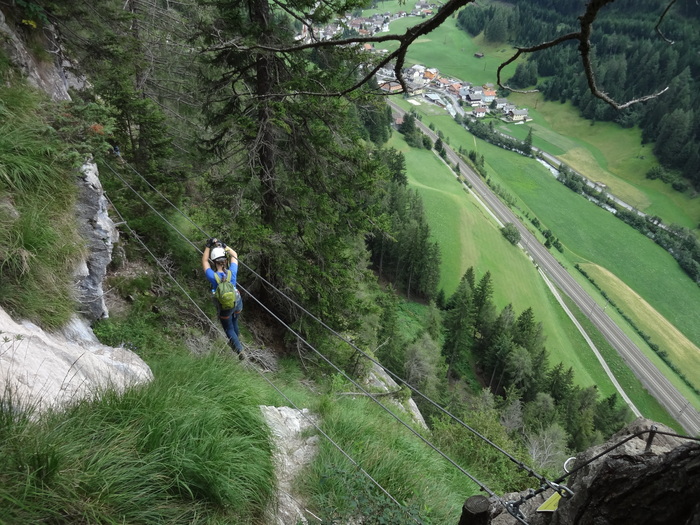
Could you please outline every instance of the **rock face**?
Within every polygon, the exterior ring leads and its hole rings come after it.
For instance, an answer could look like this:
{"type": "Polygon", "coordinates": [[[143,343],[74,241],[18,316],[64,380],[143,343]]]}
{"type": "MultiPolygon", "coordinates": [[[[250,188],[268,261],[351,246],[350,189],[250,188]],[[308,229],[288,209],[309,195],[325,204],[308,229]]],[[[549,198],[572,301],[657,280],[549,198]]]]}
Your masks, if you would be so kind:
{"type": "MultiPolygon", "coordinates": [[[[108,387],[120,391],[129,386],[152,380],[150,368],[134,353],[123,348],[113,348],[100,344],[88,325],[89,321],[107,317],[108,313],[103,296],[103,280],[111,257],[113,244],[118,238],[118,233],[107,213],[106,201],[95,164],[87,162],[81,170],[80,198],[75,208],[80,233],[86,243],[88,256],[76,269],[76,294],[80,301],[82,318],[74,318],[60,333],[48,334],[28,321],[17,323],[0,309],[0,397],[11,399],[13,403],[33,406],[40,411],[61,406],[75,400],[95,395],[108,387]]],[[[0,207],[7,216],[17,213],[8,201],[0,201],[0,207]]]]}
{"type": "Polygon", "coordinates": [[[277,498],[269,510],[266,523],[273,525],[297,525],[301,523],[308,523],[306,516],[308,512],[304,508],[299,498],[295,493],[293,483],[294,479],[313,458],[317,450],[319,437],[315,435],[304,437],[303,432],[317,424],[317,417],[310,414],[307,409],[298,410],[287,407],[260,406],[271,432],[275,449],[274,456],[277,481],[277,498]]]}
{"type": "MultiPolygon", "coordinates": [[[[87,260],[78,265],[76,271],[78,299],[82,304],[81,314],[91,320],[107,317],[108,311],[102,296],[102,281],[105,275],[107,266],[111,260],[112,246],[118,239],[118,233],[107,213],[106,199],[99,178],[96,164],[88,160],[81,169],[81,176],[80,196],[76,211],[80,233],[86,243],[89,253],[87,260]]],[[[0,10],[0,49],[9,57],[10,61],[23,75],[30,85],[46,93],[54,100],[70,100],[68,89],[72,87],[79,88],[85,85],[85,81],[80,81],[70,71],[71,64],[63,54],[56,34],[50,26],[39,29],[33,29],[29,26],[14,27],[0,10]],[[39,39],[53,57],[52,61],[38,60],[28,49],[27,43],[29,39],[39,39]]]]}
{"type": "Polygon", "coordinates": [[[127,387],[147,382],[152,379],[152,373],[147,364],[132,352],[122,348],[112,348],[99,343],[86,323],[76,318],[60,333],[48,334],[32,323],[16,323],[0,308],[0,397],[10,398],[14,404],[34,407],[40,412],[50,408],[58,408],[72,401],[97,395],[104,389],[110,388],[122,391],[127,387]]]}
{"type": "MultiPolygon", "coordinates": [[[[675,434],[672,429],[642,418],[638,418],[604,444],[591,448],[577,456],[573,465],[568,465],[573,474],[564,483],[575,493],[571,498],[560,500],[558,508],[554,513],[538,513],[537,508],[553,491],[548,490],[519,508],[529,525],[653,525],[658,524],[681,525],[700,525],[700,442],[658,434],[649,442],[649,433],[634,437],[598,458],[594,458],[638,432],[655,428],[660,432],[675,434]]],[[[505,510],[502,504],[494,500],[491,507],[490,525],[507,525],[520,523],[505,510]]],[[[507,501],[517,501],[522,494],[506,494],[503,499],[507,501]]]]}
{"type": "Polygon", "coordinates": [[[8,56],[12,64],[19,69],[30,85],[48,94],[52,100],[72,100],[67,90],[71,87],[80,87],[86,83],[80,80],[69,72],[69,62],[63,55],[61,48],[55,33],[50,26],[41,29],[37,29],[26,26],[27,35],[23,34],[23,30],[11,27],[2,11],[0,11],[0,47],[8,56]],[[40,60],[28,51],[26,43],[27,37],[42,39],[42,44],[54,58],[50,61],[40,60]]]}
{"type": "MultiPolygon", "coordinates": [[[[560,505],[552,520],[553,525],[578,524],[591,524],[601,525],[627,523],[639,525],[668,523],[681,525],[700,524],[700,443],[659,435],[654,436],[651,447],[647,450],[648,433],[632,439],[595,462],[591,463],[572,475],[570,486],[576,495],[560,505]]],[[[672,429],[644,419],[639,419],[615,436],[608,443],[617,443],[640,430],[649,430],[653,424],[662,432],[675,433],[672,429]]],[[[577,457],[574,465],[581,464],[605,450],[605,444],[588,450],[577,457]]]]}
{"type": "MultiPolygon", "coordinates": [[[[376,364],[373,364],[366,384],[373,389],[378,389],[384,392],[396,391],[399,387],[392,377],[376,364]]],[[[410,397],[406,403],[393,402],[393,405],[397,407],[402,411],[409,414],[415,423],[424,429],[428,428],[426,423],[418,407],[413,399],[410,397]]]]}
{"type": "MultiPolygon", "coordinates": [[[[89,327],[87,322],[109,316],[103,297],[102,282],[111,259],[113,245],[118,239],[118,233],[107,213],[107,204],[95,163],[87,162],[81,169],[79,200],[76,206],[76,215],[79,231],[86,244],[88,255],[76,268],[76,295],[81,305],[81,313],[85,319],[76,318],[60,333],[48,334],[29,322],[17,323],[0,309],[0,397],[10,395],[13,403],[35,406],[40,412],[50,407],[59,407],[74,400],[95,395],[105,388],[112,388],[120,391],[129,386],[152,380],[151,370],[137,355],[123,348],[110,348],[99,343],[89,327]]],[[[68,71],[69,63],[63,55],[58,39],[51,27],[37,29],[12,23],[0,10],[0,48],[33,87],[45,92],[54,100],[70,100],[68,88],[85,85],[68,71]],[[30,40],[34,42],[40,41],[53,59],[48,61],[36,58],[27,45],[30,40]]],[[[14,211],[10,202],[1,201],[0,205],[7,214],[14,211]]]]}
{"type": "Polygon", "coordinates": [[[107,202],[98,175],[97,166],[91,162],[82,165],[80,194],[76,212],[79,230],[88,248],[88,258],[76,269],[77,287],[83,315],[92,320],[108,317],[108,311],[103,296],[103,280],[106,274],[107,267],[111,261],[113,245],[118,241],[118,232],[107,211],[107,202]]]}

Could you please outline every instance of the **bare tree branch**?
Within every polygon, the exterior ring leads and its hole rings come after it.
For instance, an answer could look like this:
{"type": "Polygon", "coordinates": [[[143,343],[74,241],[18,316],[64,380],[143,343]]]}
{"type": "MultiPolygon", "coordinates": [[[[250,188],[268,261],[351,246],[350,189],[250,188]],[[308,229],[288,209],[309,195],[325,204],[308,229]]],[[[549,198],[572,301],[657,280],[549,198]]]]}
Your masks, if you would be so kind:
{"type": "MultiPolygon", "coordinates": [[[[296,91],[292,93],[269,93],[265,97],[296,96],[313,96],[334,97],[343,96],[362,88],[381,69],[391,62],[395,60],[394,72],[397,80],[401,86],[401,91],[390,93],[381,92],[382,96],[408,93],[408,87],[402,72],[409,47],[420,37],[428,34],[438,27],[449,17],[462,7],[475,2],[475,0],[449,0],[434,16],[419,24],[409,28],[402,34],[390,34],[381,36],[359,37],[325,40],[316,40],[302,44],[282,47],[266,45],[245,45],[239,40],[232,40],[207,48],[203,52],[215,52],[233,49],[240,52],[262,51],[274,54],[286,54],[310,49],[329,48],[358,45],[367,43],[374,44],[394,41],[399,43],[398,48],[368,68],[359,80],[349,87],[339,91],[296,91]]],[[[503,69],[525,53],[532,53],[557,46],[568,40],[577,40],[583,68],[591,94],[618,110],[655,98],[667,91],[667,87],[655,93],[633,99],[623,103],[615,101],[598,87],[591,58],[591,48],[590,37],[593,24],[602,8],[615,0],[590,0],[586,7],[585,13],[579,17],[580,30],[531,47],[517,47],[516,52],[511,58],[500,64],[497,70],[497,85],[512,92],[527,93],[537,92],[539,90],[517,90],[503,83],[501,76],[503,69]]],[[[659,26],[676,0],[670,0],[655,28],[665,41],[672,43],[658,30],[659,26]]],[[[305,16],[293,15],[296,20],[304,20],[305,16]]]]}
{"type": "MultiPolygon", "coordinates": [[[[655,98],[667,91],[668,86],[656,93],[636,98],[624,103],[618,103],[605,93],[601,91],[597,85],[591,59],[591,48],[590,37],[592,30],[592,25],[602,8],[615,0],[591,0],[587,5],[585,13],[579,17],[581,31],[575,33],[571,33],[541,44],[527,48],[516,48],[517,52],[509,59],[500,65],[497,71],[497,83],[501,88],[520,93],[531,93],[539,90],[529,90],[523,91],[514,89],[502,83],[500,74],[503,68],[514,61],[523,53],[531,53],[556,46],[567,40],[579,40],[579,51],[590,92],[594,96],[602,100],[617,110],[623,109],[635,104],[655,98]]],[[[657,28],[670,8],[676,0],[672,0],[662,15],[657,28]]]]}
{"type": "Polygon", "coordinates": [[[578,33],[569,33],[551,41],[527,48],[516,48],[517,52],[508,60],[500,64],[497,70],[497,82],[500,87],[504,89],[507,89],[512,92],[525,93],[531,93],[539,91],[535,89],[531,90],[518,90],[510,87],[507,85],[501,83],[501,73],[502,69],[514,61],[523,53],[531,53],[555,46],[567,40],[578,39],[578,33]]]}
{"type": "Polygon", "coordinates": [[[666,7],[659,19],[655,27],[656,32],[668,43],[672,45],[674,42],[666,37],[660,30],[660,26],[666,15],[672,6],[675,4],[676,0],[671,0],[669,4],[666,7]]]}

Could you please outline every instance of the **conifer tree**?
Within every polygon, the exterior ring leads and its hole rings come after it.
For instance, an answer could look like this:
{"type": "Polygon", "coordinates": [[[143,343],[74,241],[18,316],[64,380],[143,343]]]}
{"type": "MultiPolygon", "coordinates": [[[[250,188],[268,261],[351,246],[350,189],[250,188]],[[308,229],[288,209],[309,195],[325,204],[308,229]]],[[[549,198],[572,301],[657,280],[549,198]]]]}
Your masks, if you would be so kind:
{"type": "MultiPolygon", "coordinates": [[[[496,368],[500,367],[499,370],[503,367],[503,360],[509,351],[503,353],[503,337],[508,340],[508,349],[512,344],[512,333],[515,320],[515,315],[511,304],[508,304],[501,312],[494,322],[482,330],[480,339],[474,347],[474,351],[481,363],[485,373],[489,373],[494,374],[496,368]],[[499,350],[499,343],[501,350],[499,350]]],[[[490,385],[493,386],[493,381],[490,381],[490,385]]]]}
{"type": "Polygon", "coordinates": [[[458,365],[461,358],[466,352],[470,346],[471,340],[470,334],[473,303],[472,291],[464,275],[450,300],[453,307],[446,313],[444,327],[445,325],[445,341],[443,345],[443,353],[447,362],[447,377],[451,377],[454,367],[458,365]]]}
{"type": "Polygon", "coordinates": [[[564,364],[560,362],[549,371],[547,378],[547,390],[550,394],[558,406],[563,404],[565,400],[571,397],[574,393],[573,372],[573,368],[564,369],[564,364]]]}
{"type": "Polygon", "coordinates": [[[532,153],[533,134],[532,127],[529,127],[528,133],[524,142],[524,151],[527,155],[531,155],[532,153]]]}
{"type": "MultiPolygon", "coordinates": [[[[201,69],[210,136],[205,144],[225,162],[229,172],[215,189],[227,193],[229,217],[237,217],[234,240],[250,254],[245,260],[267,281],[290,292],[307,307],[333,320],[338,329],[358,321],[356,315],[347,315],[353,311],[355,283],[362,278],[364,253],[357,251],[356,239],[367,231],[377,213],[379,185],[387,175],[387,170],[362,139],[363,130],[353,103],[346,98],[294,95],[312,85],[333,90],[359,59],[353,50],[333,49],[281,54],[269,49],[294,43],[295,31],[290,17],[266,0],[213,0],[202,3],[213,8],[210,19],[200,20],[200,34],[206,45],[201,69]]],[[[263,303],[291,322],[297,314],[292,306],[266,286],[257,290],[263,303]]],[[[307,4],[294,1],[286,4],[287,13],[303,12],[307,4]]],[[[320,8],[313,15],[317,23],[335,14],[320,8]]],[[[352,10],[353,1],[337,7],[352,10]]]]}
{"type": "Polygon", "coordinates": [[[490,271],[487,271],[477,285],[474,294],[474,314],[472,319],[473,323],[473,337],[477,338],[477,334],[485,333],[490,323],[492,323],[495,317],[494,306],[492,301],[493,291],[493,285],[490,271]]]}
{"type": "Polygon", "coordinates": [[[398,299],[391,284],[387,289],[387,293],[382,296],[382,310],[379,328],[377,332],[377,347],[376,354],[382,364],[393,372],[398,374],[402,372],[405,360],[405,350],[406,342],[401,333],[398,321],[398,299]]]}
{"type": "Polygon", "coordinates": [[[541,322],[535,322],[534,313],[531,307],[527,307],[518,317],[513,330],[513,337],[515,342],[525,348],[532,353],[536,352],[543,346],[544,342],[543,328],[541,322]]]}

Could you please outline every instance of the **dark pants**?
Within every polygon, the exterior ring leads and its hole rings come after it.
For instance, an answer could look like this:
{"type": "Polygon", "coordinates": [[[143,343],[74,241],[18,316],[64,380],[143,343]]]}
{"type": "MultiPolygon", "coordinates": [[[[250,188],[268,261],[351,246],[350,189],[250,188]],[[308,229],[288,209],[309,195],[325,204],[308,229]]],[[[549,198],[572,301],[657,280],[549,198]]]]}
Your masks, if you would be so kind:
{"type": "Polygon", "coordinates": [[[238,301],[233,309],[225,310],[221,310],[219,302],[214,298],[214,302],[217,308],[217,313],[221,324],[226,334],[232,349],[238,353],[243,350],[239,337],[239,333],[238,318],[242,310],[242,300],[240,296],[238,301]]]}

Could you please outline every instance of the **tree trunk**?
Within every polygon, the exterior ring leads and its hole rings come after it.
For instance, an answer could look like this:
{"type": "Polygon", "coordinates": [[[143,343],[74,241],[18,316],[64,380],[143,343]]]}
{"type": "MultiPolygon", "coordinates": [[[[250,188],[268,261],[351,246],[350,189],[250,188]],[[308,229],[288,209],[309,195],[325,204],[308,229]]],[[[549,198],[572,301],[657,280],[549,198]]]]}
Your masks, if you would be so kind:
{"type": "Polygon", "coordinates": [[[462,508],[462,514],[458,525],[487,525],[489,518],[489,499],[482,495],[475,495],[466,500],[462,508]]]}
{"type": "MultiPolygon", "coordinates": [[[[273,233],[276,229],[277,196],[275,165],[275,145],[273,127],[273,111],[270,105],[270,96],[274,91],[273,58],[264,52],[257,54],[255,69],[256,73],[257,121],[258,131],[254,144],[254,149],[250,152],[252,165],[256,167],[260,185],[260,215],[263,226],[268,226],[273,233]]],[[[269,27],[270,15],[269,4],[267,0],[251,0],[249,4],[251,23],[260,29],[260,38],[263,45],[269,40],[269,27]]],[[[272,266],[272,250],[264,250],[260,262],[259,271],[264,279],[276,285],[274,273],[272,266]]],[[[271,292],[268,287],[262,286],[260,293],[261,301],[271,306],[275,303],[269,299],[271,292]]]]}

